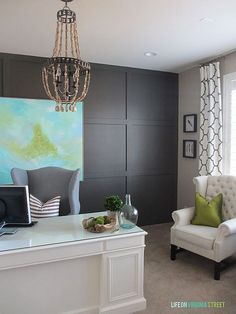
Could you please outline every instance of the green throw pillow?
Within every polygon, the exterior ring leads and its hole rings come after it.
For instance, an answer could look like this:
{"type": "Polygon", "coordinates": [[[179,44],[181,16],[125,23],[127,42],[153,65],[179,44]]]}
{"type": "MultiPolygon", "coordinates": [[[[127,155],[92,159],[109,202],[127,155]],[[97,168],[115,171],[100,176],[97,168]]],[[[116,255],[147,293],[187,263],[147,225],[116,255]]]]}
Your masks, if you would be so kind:
{"type": "Polygon", "coordinates": [[[207,226],[218,227],[219,225],[222,221],[222,212],[223,196],[221,193],[217,195],[209,201],[199,193],[196,193],[195,198],[195,215],[191,222],[192,224],[197,225],[203,225],[207,226]]]}

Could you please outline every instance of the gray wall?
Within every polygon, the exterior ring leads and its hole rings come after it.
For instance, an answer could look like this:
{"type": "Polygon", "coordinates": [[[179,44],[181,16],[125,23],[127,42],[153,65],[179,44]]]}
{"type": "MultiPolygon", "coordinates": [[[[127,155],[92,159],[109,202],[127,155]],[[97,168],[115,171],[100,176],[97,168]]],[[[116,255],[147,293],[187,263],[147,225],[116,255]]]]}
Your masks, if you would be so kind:
{"type": "MultiPolygon", "coordinates": [[[[181,208],[191,206],[194,204],[194,186],[192,180],[193,177],[197,175],[198,169],[198,163],[197,159],[183,158],[183,139],[189,139],[198,140],[198,133],[183,133],[183,114],[191,114],[193,113],[198,115],[198,123],[199,125],[200,93],[200,79],[199,68],[197,67],[179,74],[179,120],[178,153],[178,208],[181,208]]],[[[198,155],[198,148],[197,153],[198,155]]],[[[198,129],[199,132],[199,126],[198,129]]]]}
{"type": "Polygon", "coordinates": [[[236,72],[236,52],[235,52],[226,56],[220,61],[221,67],[221,73],[223,79],[223,75],[228,74],[234,72],[236,72]]]}
{"type": "MultiPolygon", "coordinates": [[[[194,185],[192,181],[193,177],[198,175],[198,158],[194,159],[182,158],[182,151],[183,139],[196,139],[198,142],[199,134],[199,121],[200,99],[200,75],[199,66],[191,69],[184,72],[180,73],[179,78],[179,121],[178,152],[178,189],[177,193],[178,203],[178,208],[188,207],[194,205],[194,197],[195,189],[194,185]],[[198,129],[197,133],[183,133],[183,114],[195,113],[198,114],[198,129]]],[[[220,64],[222,81],[223,83],[223,76],[229,73],[236,72],[236,51],[220,59],[220,64]]],[[[197,145],[197,157],[198,155],[198,143],[197,145]]],[[[223,84],[222,86],[222,95],[223,93],[223,84]]]]}

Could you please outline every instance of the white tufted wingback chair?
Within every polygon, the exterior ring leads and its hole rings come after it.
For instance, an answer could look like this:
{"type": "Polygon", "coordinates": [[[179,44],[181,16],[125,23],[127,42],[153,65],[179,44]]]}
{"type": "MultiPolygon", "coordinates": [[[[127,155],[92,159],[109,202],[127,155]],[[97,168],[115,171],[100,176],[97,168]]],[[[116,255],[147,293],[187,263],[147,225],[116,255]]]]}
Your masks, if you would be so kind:
{"type": "Polygon", "coordinates": [[[196,177],[192,180],[196,186],[196,191],[208,199],[210,199],[219,193],[223,193],[223,205],[222,209],[223,221],[217,228],[206,226],[196,225],[192,225],[191,221],[194,215],[194,207],[181,209],[173,212],[172,216],[175,223],[171,229],[171,259],[176,260],[176,253],[181,249],[185,249],[210,259],[214,261],[214,280],[220,280],[221,262],[222,261],[236,252],[236,176],[224,176],[204,176],[196,177]]]}

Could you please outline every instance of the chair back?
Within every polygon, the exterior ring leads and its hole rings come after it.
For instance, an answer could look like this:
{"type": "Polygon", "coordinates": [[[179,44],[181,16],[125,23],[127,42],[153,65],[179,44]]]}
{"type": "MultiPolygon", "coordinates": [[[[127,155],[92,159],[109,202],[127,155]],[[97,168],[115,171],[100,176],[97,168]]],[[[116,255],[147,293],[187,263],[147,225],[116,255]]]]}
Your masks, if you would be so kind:
{"type": "Polygon", "coordinates": [[[80,209],[79,194],[79,170],[70,170],[57,167],[45,167],[37,169],[33,170],[25,170],[15,168],[12,170],[12,176],[14,184],[21,184],[22,180],[26,181],[26,176],[28,182],[29,190],[30,194],[31,194],[39,199],[43,202],[45,202],[56,196],[61,196],[59,215],[66,215],[72,213],[78,213],[80,209]],[[25,171],[28,175],[23,175],[25,171]]]}
{"type": "Polygon", "coordinates": [[[205,196],[207,199],[211,199],[218,194],[222,192],[223,198],[223,203],[222,212],[224,220],[228,220],[236,217],[236,176],[222,175],[223,176],[218,176],[198,177],[194,178],[194,182],[196,185],[196,190],[205,196]],[[201,193],[201,187],[203,192],[201,193]],[[203,194],[205,190],[205,195],[203,194]]]}

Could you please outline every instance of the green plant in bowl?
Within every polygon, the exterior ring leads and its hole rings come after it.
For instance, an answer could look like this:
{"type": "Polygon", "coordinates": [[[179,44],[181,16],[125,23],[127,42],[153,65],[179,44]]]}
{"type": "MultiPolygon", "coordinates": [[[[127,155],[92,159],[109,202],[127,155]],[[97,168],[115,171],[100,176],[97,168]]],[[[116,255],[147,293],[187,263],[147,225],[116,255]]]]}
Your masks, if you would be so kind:
{"type": "Polygon", "coordinates": [[[96,224],[99,224],[104,225],[105,224],[105,220],[103,216],[100,216],[96,218],[96,224]]]}
{"type": "Polygon", "coordinates": [[[99,216],[97,217],[92,217],[84,219],[83,218],[82,224],[84,228],[85,229],[91,232],[95,232],[98,233],[113,229],[114,227],[114,220],[111,219],[107,216],[99,216]]]}

